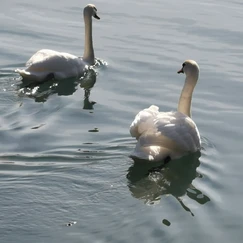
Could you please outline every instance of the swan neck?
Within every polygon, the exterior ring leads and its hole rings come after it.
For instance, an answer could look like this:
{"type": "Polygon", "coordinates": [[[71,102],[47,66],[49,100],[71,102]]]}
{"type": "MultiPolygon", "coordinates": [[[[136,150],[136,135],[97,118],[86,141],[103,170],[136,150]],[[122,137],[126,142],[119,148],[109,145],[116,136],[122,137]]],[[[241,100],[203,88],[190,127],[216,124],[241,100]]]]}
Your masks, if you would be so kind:
{"type": "Polygon", "coordinates": [[[178,111],[190,117],[191,117],[191,104],[193,91],[197,81],[198,77],[192,76],[187,76],[185,80],[185,83],[183,88],[181,94],[178,105],[178,111]]]}
{"type": "Polygon", "coordinates": [[[89,65],[93,65],[94,63],[94,51],[93,47],[92,32],[92,17],[84,14],[85,30],[85,40],[84,49],[83,60],[89,64],[89,65]]]}

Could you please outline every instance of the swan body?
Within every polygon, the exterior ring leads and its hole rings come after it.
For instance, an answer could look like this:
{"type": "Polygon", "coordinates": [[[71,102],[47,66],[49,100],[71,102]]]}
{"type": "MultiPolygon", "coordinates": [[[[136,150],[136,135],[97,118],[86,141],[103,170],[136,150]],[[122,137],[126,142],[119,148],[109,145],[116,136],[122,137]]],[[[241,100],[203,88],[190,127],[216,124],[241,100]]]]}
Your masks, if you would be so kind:
{"type": "Polygon", "coordinates": [[[25,79],[34,80],[38,82],[44,81],[49,78],[54,78],[58,80],[64,79],[70,77],[79,77],[83,73],[85,66],[84,61],[80,58],[70,54],[46,49],[42,49],[37,52],[30,58],[26,64],[27,68],[25,70],[21,70],[17,69],[16,71],[25,79]]]}
{"type": "Polygon", "coordinates": [[[93,65],[95,62],[93,46],[92,35],[92,16],[97,19],[100,19],[97,14],[97,8],[92,4],[88,4],[84,9],[83,13],[84,17],[85,27],[85,39],[84,54],[82,58],[75,56],[71,54],[47,49],[43,49],[38,51],[27,61],[26,65],[26,69],[17,69],[14,71],[18,73],[26,80],[41,82],[53,78],[57,80],[73,77],[80,77],[84,72],[86,65],[93,65]]]}
{"type": "Polygon", "coordinates": [[[178,105],[178,110],[174,112],[159,112],[159,107],[152,105],[150,107],[139,112],[136,116],[130,127],[130,135],[138,140],[135,148],[130,157],[149,161],[162,161],[162,160],[179,158],[186,154],[195,152],[200,150],[201,146],[201,141],[199,132],[195,123],[191,118],[191,105],[192,93],[198,79],[199,73],[199,66],[194,60],[188,60],[183,63],[183,68],[177,73],[186,73],[186,78],[185,82],[178,105]]]}

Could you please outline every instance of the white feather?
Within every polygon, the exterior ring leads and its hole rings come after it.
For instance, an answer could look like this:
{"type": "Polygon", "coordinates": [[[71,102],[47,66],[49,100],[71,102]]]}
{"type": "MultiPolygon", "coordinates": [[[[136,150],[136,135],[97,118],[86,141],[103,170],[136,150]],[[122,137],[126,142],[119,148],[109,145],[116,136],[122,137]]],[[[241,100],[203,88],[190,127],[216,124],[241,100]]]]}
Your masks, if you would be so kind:
{"type": "Polygon", "coordinates": [[[181,157],[186,154],[198,151],[201,147],[201,141],[199,132],[195,123],[190,117],[191,113],[191,99],[193,90],[198,80],[199,70],[198,64],[192,60],[188,60],[183,63],[183,68],[177,73],[185,72],[187,77],[182,91],[178,106],[178,111],[172,112],[159,112],[159,108],[157,106],[153,105],[139,112],[136,116],[130,127],[130,134],[138,140],[135,148],[131,155],[132,158],[137,158],[152,161],[159,161],[169,157],[173,159],[181,157]]]}
{"type": "Polygon", "coordinates": [[[159,112],[159,108],[153,105],[139,112],[136,116],[130,127],[130,132],[132,136],[137,138],[137,144],[135,149],[131,156],[132,157],[148,160],[154,160],[156,161],[161,160],[169,156],[173,159],[190,152],[195,152],[199,150],[201,145],[200,135],[196,125],[191,118],[177,111],[175,112],[159,112]]]}
{"type": "Polygon", "coordinates": [[[27,62],[26,65],[27,68],[24,70],[17,69],[16,71],[25,79],[40,81],[44,80],[51,72],[54,76],[57,81],[58,80],[70,77],[79,77],[83,73],[85,68],[85,64],[81,58],[75,56],[68,53],[60,52],[55,51],[46,49],[42,49],[34,54],[27,62]]]}
{"type": "Polygon", "coordinates": [[[88,4],[84,9],[83,14],[84,14],[85,30],[85,39],[84,54],[83,58],[78,57],[68,53],[62,52],[46,49],[42,49],[38,51],[27,61],[26,65],[26,69],[16,69],[15,72],[18,72],[23,78],[25,80],[36,82],[40,82],[50,78],[51,76],[57,80],[68,78],[79,78],[84,73],[86,65],[94,65],[95,62],[92,38],[92,17],[99,19],[96,12],[97,11],[96,7],[92,4],[88,4]]]}

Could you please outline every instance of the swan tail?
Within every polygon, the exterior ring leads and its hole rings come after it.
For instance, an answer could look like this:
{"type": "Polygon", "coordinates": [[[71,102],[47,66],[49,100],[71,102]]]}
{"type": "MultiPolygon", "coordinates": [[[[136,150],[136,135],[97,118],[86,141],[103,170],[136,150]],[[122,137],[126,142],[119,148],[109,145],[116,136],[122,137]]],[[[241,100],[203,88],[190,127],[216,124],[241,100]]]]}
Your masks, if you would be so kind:
{"type": "Polygon", "coordinates": [[[129,157],[136,161],[137,159],[142,160],[144,160],[150,162],[160,162],[164,161],[164,162],[169,158],[172,160],[177,159],[186,154],[187,153],[177,151],[173,151],[170,149],[162,146],[158,146],[152,145],[154,146],[150,146],[144,147],[146,146],[140,146],[138,143],[134,150],[130,155],[129,157]]]}
{"type": "Polygon", "coordinates": [[[170,150],[164,147],[160,146],[141,146],[138,144],[137,144],[134,150],[130,155],[131,158],[137,160],[135,159],[145,160],[151,162],[157,162],[162,161],[169,156],[170,156],[171,152],[170,150]]]}
{"type": "Polygon", "coordinates": [[[26,70],[22,69],[16,69],[15,72],[20,74],[21,77],[25,80],[31,80],[36,79],[36,75],[34,75],[26,70]]]}
{"type": "Polygon", "coordinates": [[[30,72],[26,71],[27,70],[16,69],[15,72],[20,74],[23,78],[25,77],[29,77],[31,75],[30,72]]]}
{"type": "Polygon", "coordinates": [[[175,159],[179,157],[185,153],[181,147],[175,142],[167,137],[162,135],[160,132],[155,133],[145,132],[139,137],[135,148],[133,152],[130,157],[133,158],[137,158],[150,161],[161,161],[165,159],[168,155],[171,159],[175,159]]]}
{"type": "Polygon", "coordinates": [[[20,74],[21,78],[22,76],[23,81],[35,81],[39,82],[43,80],[45,80],[49,77],[47,73],[45,72],[43,72],[39,73],[41,72],[36,73],[34,72],[30,72],[26,70],[22,69],[16,69],[15,72],[20,74]]]}

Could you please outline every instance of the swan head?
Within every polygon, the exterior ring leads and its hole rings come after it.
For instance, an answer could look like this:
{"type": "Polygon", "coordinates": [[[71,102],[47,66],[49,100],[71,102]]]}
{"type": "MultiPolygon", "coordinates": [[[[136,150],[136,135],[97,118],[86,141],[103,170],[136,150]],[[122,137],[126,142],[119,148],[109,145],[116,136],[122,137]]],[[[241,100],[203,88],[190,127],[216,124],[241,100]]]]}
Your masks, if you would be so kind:
{"type": "Polygon", "coordinates": [[[87,16],[92,17],[92,16],[97,19],[101,19],[100,18],[97,14],[97,9],[94,4],[89,4],[84,8],[83,12],[84,16],[87,16]]]}
{"type": "Polygon", "coordinates": [[[197,79],[198,79],[199,73],[199,66],[196,61],[192,60],[187,60],[183,62],[182,67],[177,73],[185,73],[186,76],[193,76],[197,79]]]}

